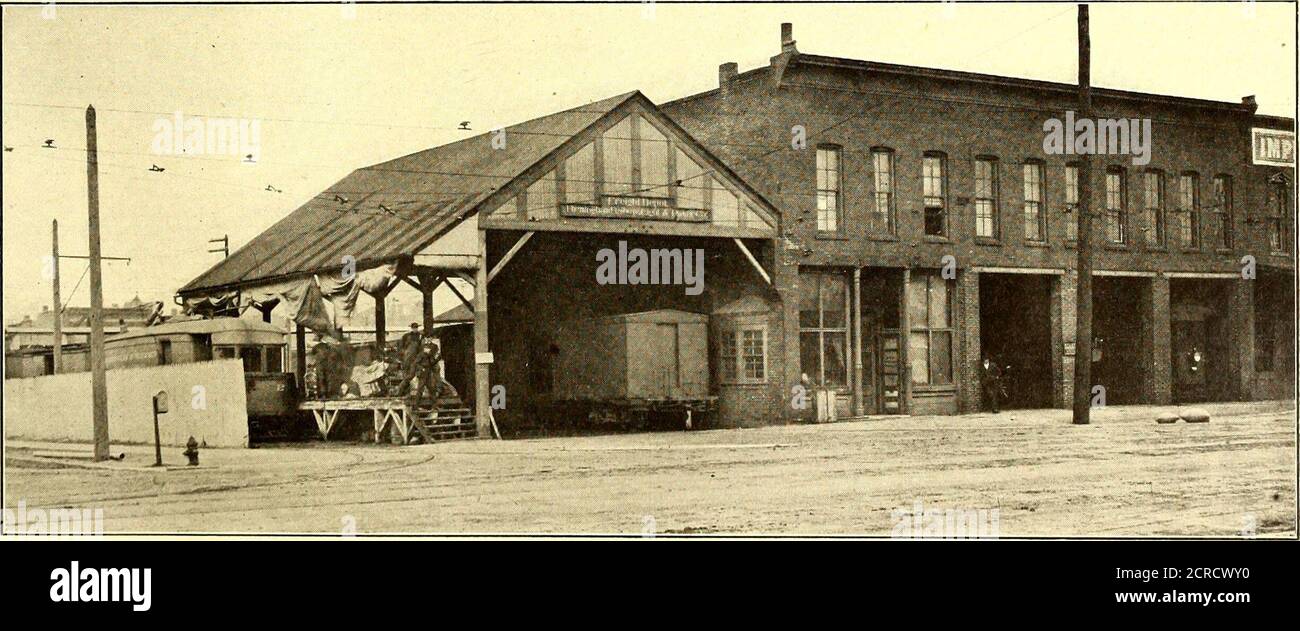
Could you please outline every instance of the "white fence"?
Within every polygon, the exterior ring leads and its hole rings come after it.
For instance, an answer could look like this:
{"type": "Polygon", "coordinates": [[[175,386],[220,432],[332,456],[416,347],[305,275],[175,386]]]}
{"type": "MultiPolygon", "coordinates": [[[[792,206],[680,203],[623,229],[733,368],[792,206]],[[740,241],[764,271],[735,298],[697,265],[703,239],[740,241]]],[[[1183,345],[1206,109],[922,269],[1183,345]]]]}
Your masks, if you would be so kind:
{"type": "MultiPolygon", "coordinates": [[[[242,363],[238,358],[162,366],[108,370],[107,378],[109,433],[111,442],[152,444],[154,440],[152,405],[153,396],[160,391],[168,392],[169,411],[159,416],[161,444],[182,447],[190,436],[209,447],[246,447],[248,443],[247,405],[242,363]]],[[[91,372],[3,380],[3,422],[5,436],[17,439],[90,442],[94,439],[91,397],[91,372]]]]}

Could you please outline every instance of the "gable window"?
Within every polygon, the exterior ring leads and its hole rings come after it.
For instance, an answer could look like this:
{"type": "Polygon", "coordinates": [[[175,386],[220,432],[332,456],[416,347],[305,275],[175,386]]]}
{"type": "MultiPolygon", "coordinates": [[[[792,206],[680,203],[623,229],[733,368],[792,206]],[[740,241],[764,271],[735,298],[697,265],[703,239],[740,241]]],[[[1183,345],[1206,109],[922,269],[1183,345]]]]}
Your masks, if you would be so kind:
{"type": "Polygon", "coordinates": [[[896,234],[895,208],[893,191],[894,187],[894,152],[888,149],[878,148],[872,150],[873,177],[875,186],[873,216],[873,230],[875,234],[892,236],[896,234]]]}
{"type": "Polygon", "coordinates": [[[799,280],[800,355],[802,370],[813,386],[842,387],[847,384],[847,369],[848,295],[845,277],[841,274],[829,272],[816,273],[801,273],[799,280]]]}
{"type": "Polygon", "coordinates": [[[1165,233],[1163,204],[1164,182],[1163,173],[1157,170],[1148,170],[1143,173],[1144,211],[1146,241],[1149,246],[1162,247],[1165,243],[1165,233]]]}
{"type": "Polygon", "coordinates": [[[1215,247],[1227,249],[1232,247],[1233,237],[1232,231],[1233,217],[1232,183],[1230,177],[1226,175],[1216,175],[1213,180],[1213,212],[1216,224],[1213,226],[1215,247]]]}
{"type": "Polygon", "coordinates": [[[1126,190],[1125,173],[1122,167],[1109,167],[1106,173],[1106,202],[1105,217],[1106,239],[1113,244],[1126,244],[1125,216],[1126,212],[1126,190]]]}
{"type": "Polygon", "coordinates": [[[766,383],[766,327],[760,319],[743,319],[737,321],[733,327],[723,331],[720,337],[719,348],[719,365],[722,383],[746,384],[766,383]]]}
{"type": "Polygon", "coordinates": [[[1043,163],[1035,161],[1028,161],[1023,166],[1024,192],[1024,236],[1027,241],[1041,242],[1046,240],[1045,214],[1043,210],[1043,163]]]}
{"type": "Polygon", "coordinates": [[[821,232],[839,232],[841,225],[841,169],[841,148],[834,146],[822,146],[817,148],[816,157],[817,216],[817,230],[821,232]]]}
{"type": "Polygon", "coordinates": [[[1201,229],[1198,208],[1199,204],[1198,177],[1196,173],[1188,172],[1179,176],[1179,188],[1178,219],[1179,243],[1186,248],[1199,248],[1201,229]]]}
{"type": "Polygon", "coordinates": [[[909,321],[909,348],[912,383],[918,385],[946,386],[953,384],[952,355],[953,333],[951,310],[951,295],[949,282],[936,273],[915,273],[907,285],[907,306],[909,321]]]}
{"type": "Polygon", "coordinates": [[[998,234],[997,217],[997,167],[996,159],[988,157],[981,157],[976,159],[975,166],[975,204],[976,236],[987,238],[997,238],[998,234]]]}
{"type": "Polygon", "coordinates": [[[1078,222],[1078,215],[1080,186],[1079,177],[1080,169],[1078,164],[1071,163],[1065,166],[1065,203],[1064,207],[1066,230],[1066,240],[1071,241],[1077,240],[1078,222]]]}
{"type": "Polygon", "coordinates": [[[924,215],[924,234],[928,236],[946,236],[947,232],[946,211],[945,159],[942,153],[934,152],[927,152],[923,158],[923,193],[924,215]]]}

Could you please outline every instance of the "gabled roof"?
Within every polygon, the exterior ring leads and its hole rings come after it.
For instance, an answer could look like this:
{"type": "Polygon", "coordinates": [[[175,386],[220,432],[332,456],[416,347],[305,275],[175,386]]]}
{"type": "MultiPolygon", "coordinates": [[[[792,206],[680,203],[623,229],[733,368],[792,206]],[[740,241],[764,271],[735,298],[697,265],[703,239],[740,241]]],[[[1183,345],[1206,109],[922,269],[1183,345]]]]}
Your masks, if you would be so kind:
{"type": "Polygon", "coordinates": [[[494,133],[490,132],[356,170],[297,209],[179,290],[183,296],[277,281],[339,267],[345,254],[354,257],[359,268],[420,252],[461,219],[477,211],[481,202],[576,134],[628,100],[645,97],[634,91],[504,128],[506,142],[503,148],[493,147],[494,133]]]}

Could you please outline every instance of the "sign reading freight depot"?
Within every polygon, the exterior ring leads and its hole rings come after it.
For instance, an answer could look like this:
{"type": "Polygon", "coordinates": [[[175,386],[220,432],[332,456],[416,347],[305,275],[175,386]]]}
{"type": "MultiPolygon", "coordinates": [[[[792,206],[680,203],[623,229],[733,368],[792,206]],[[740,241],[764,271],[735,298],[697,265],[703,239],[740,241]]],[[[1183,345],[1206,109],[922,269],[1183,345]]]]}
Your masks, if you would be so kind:
{"type": "Polygon", "coordinates": [[[710,218],[708,209],[681,208],[673,206],[671,200],[662,198],[615,196],[602,197],[600,205],[565,204],[560,212],[565,216],[584,218],[623,219],[689,222],[708,222],[710,218]]]}

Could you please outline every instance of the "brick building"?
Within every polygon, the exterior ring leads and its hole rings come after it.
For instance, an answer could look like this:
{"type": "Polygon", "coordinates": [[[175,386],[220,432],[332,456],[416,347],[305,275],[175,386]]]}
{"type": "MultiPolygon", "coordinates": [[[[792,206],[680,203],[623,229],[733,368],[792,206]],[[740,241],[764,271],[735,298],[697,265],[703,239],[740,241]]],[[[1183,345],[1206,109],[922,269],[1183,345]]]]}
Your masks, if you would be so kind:
{"type": "MultiPolygon", "coordinates": [[[[779,53],[765,66],[739,73],[735,62],[719,66],[719,88],[663,104],[661,109],[781,211],[781,235],[774,244],[775,324],[794,334],[769,336],[780,383],[767,394],[789,401],[792,386],[802,381],[837,392],[841,413],[958,413],[980,409],[978,362],[985,354],[1010,367],[1012,407],[1068,407],[1072,397],[1076,286],[1074,231],[1079,171],[1074,156],[1045,152],[1045,122],[1065,119],[1076,104],[1075,85],[800,54],[788,24],[783,25],[779,53]]],[[[1149,163],[1128,155],[1095,155],[1091,161],[1094,262],[1094,383],[1105,387],[1109,404],[1292,397],[1294,393],[1294,120],[1256,115],[1253,96],[1231,103],[1094,88],[1094,118],[1150,120],[1149,163]],[[1270,140],[1255,140],[1254,129],[1284,131],[1270,140]],[[1254,257],[1254,279],[1242,276],[1248,256],[1254,257]]]]}

